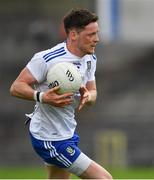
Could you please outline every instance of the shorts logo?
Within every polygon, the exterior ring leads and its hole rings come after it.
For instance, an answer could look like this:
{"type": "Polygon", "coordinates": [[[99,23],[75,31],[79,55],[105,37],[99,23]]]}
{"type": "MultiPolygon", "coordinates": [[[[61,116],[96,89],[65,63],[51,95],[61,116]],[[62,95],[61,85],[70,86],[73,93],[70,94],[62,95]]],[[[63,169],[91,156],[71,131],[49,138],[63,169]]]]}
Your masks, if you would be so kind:
{"type": "Polygon", "coordinates": [[[68,146],[66,149],[66,151],[71,155],[69,156],[73,156],[75,153],[75,149],[71,148],[73,147],[68,146]]]}

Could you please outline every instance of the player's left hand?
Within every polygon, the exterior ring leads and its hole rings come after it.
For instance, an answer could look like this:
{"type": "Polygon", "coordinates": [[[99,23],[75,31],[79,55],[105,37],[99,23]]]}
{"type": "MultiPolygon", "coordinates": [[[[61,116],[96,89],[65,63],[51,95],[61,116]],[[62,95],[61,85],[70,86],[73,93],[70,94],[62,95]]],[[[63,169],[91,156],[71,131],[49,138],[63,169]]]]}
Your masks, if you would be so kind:
{"type": "Polygon", "coordinates": [[[88,101],[90,93],[89,93],[88,89],[84,86],[80,87],[79,91],[81,95],[80,102],[78,108],[79,112],[83,107],[88,101]]]}

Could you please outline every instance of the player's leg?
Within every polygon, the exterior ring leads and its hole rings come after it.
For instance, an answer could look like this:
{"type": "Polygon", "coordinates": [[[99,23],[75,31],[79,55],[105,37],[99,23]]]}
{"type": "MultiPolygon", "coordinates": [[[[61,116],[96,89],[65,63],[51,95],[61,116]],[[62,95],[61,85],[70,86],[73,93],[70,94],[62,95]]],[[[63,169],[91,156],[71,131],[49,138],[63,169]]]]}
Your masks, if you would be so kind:
{"type": "Polygon", "coordinates": [[[88,168],[82,173],[79,177],[83,179],[112,179],[112,177],[107,170],[106,170],[98,164],[96,162],[92,161],[88,168]]]}
{"type": "MultiPolygon", "coordinates": [[[[69,179],[70,175],[70,173],[65,170],[69,165],[69,163],[67,159],[57,152],[56,147],[52,146],[52,142],[50,141],[45,141],[36,139],[34,136],[30,135],[32,142],[32,144],[34,149],[40,157],[44,160],[47,171],[47,175],[48,179],[69,179]]],[[[57,143],[55,142],[54,142],[55,144],[57,143]]],[[[59,146],[59,143],[58,144],[59,146]]]]}
{"type": "Polygon", "coordinates": [[[55,166],[51,165],[46,165],[47,173],[47,178],[50,179],[69,179],[70,177],[70,173],[63,168],[59,168],[55,166]]]}
{"type": "Polygon", "coordinates": [[[112,179],[112,177],[107,170],[106,170],[95,162],[93,161],[83,153],[81,152],[79,156],[78,157],[68,169],[68,171],[83,179],[112,179]]]}

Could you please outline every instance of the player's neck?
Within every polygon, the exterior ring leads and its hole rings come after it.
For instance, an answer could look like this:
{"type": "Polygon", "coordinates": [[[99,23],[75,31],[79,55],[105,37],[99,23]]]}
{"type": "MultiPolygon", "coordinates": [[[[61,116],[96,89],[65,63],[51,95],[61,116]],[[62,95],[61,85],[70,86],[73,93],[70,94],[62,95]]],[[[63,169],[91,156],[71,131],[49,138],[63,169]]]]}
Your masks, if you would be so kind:
{"type": "Polygon", "coordinates": [[[81,59],[85,54],[78,49],[77,46],[69,41],[67,41],[66,44],[68,51],[76,56],[80,57],[81,59]]]}

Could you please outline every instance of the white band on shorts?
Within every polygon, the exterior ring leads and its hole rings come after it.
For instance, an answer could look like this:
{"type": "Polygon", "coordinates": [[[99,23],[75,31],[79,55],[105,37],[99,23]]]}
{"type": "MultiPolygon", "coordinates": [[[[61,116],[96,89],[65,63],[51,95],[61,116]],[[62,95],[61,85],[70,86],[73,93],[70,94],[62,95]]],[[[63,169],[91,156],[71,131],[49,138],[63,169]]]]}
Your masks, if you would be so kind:
{"type": "Polygon", "coordinates": [[[89,166],[92,161],[92,160],[83,153],[81,151],[81,153],[71,166],[68,168],[67,168],[69,172],[70,172],[78,176],[80,176],[89,166]]]}

